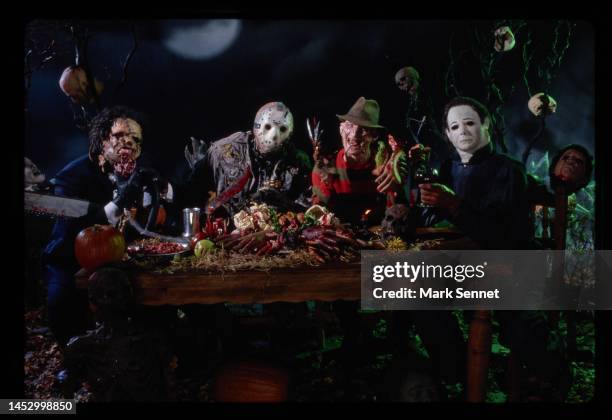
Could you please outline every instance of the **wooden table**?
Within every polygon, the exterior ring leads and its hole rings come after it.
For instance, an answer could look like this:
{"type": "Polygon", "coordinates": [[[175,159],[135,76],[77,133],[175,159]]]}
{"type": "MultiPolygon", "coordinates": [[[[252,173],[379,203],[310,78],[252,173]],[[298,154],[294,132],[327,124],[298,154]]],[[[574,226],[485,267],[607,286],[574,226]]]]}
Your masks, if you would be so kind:
{"type": "MultiPolygon", "coordinates": [[[[284,302],[355,300],[361,300],[360,262],[347,263],[333,262],[321,266],[275,269],[268,272],[262,271],[245,271],[218,273],[210,273],[194,271],[176,272],[172,274],[164,274],[135,269],[129,271],[137,303],[145,305],[175,305],[229,303],[242,304],[284,302]]],[[[485,401],[486,387],[490,355],[491,338],[490,311],[476,311],[476,315],[471,323],[468,344],[468,355],[467,400],[473,402],[485,401]]],[[[437,249],[477,249],[474,244],[463,239],[443,241],[437,249]]],[[[81,270],[76,275],[77,288],[87,289],[88,272],[81,270]]],[[[424,233],[436,235],[440,232],[430,229],[424,233]]]]}
{"type": "MultiPolygon", "coordinates": [[[[361,300],[360,261],[350,263],[333,262],[319,266],[275,269],[268,271],[245,271],[218,273],[209,273],[202,271],[178,271],[171,274],[164,274],[133,268],[127,270],[134,288],[136,302],[145,305],[172,305],[229,303],[242,304],[283,302],[301,302],[311,300],[325,301],[344,300],[361,300]]],[[[422,228],[416,233],[422,237],[438,237],[456,235],[456,231],[445,228],[422,228]]],[[[471,246],[460,240],[444,240],[437,249],[469,249],[471,246]]],[[[77,288],[86,289],[89,273],[81,269],[76,276],[77,288]]]]}
{"type": "MultiPolygon", "coordinates": [[[[332,262],[320,266],[274,269],[267,271],[245,271],[218,273],[209,273],[202,271],[178,271],[171,274],[164,274],[139,269],[135,267],[127,270],[133,284],[136,301],[144,305],[168,305],[231,303],[240,304],[283,302],[301,302],[311,300],[327,301],[342,300],[361,300],[360,261],[350,263],[332,262]]],[[[417,228],[417,236],[424,239],[445,238],[435,249],[475,249],[474,244],[462,238],[457,239],[459,232],[452,228],[417,228]]],[[[89,272],[82,270],[76,274],[77,288],[86,289],[89,272]]]]}
{"type": "MultiPolygon", "coordinates": [[[[172,274],[161,274],[150,271],[134,270],[130,273],[137,303],[147,305],[212,304],[226,302],[238,304],[285,302],[301,302],[311,300],[328,301],[341,300],[359,300],[361,292],[360,273],[360,262],[342,263],[337,262],[315,267],[285,268],[268,271],[245,271],[218,273],[210,273],[195,271],[176,272],[172,274]]],[[[82,270],[77,275],[77,288],[87,288],[88,273],[82,270]]]]}

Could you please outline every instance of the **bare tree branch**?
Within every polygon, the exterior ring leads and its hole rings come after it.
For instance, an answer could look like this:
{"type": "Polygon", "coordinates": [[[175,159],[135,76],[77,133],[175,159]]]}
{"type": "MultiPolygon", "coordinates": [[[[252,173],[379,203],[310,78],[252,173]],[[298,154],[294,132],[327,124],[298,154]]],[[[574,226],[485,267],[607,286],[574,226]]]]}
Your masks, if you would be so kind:
{"type": "Polygon", "coordinates": [[[522,52],[523,66],[523,79],[529,98],[532,94],[528,77],[529,68],[530,68],[533,57],[534,52],[532,50],[530,53],[529,49],[532,42],[532,35],[531,31],[528,31],[527,38],[523,46],[522,52]]]}
{"type": "Polygon", "coordinates": [[[55,58],[57,54],[55,47],[55,40],[51,40],[48,45],[41,52],[37,54],[40,58],[40,62],[33,66],[31,62],[34,52],[32,48],[28,49],[25,53],[24,58],[24,87],[25,93],[24,98],[24,106],[27,111],[27,95],[31,86],[32,74],[36,71],[43,69],[45,65],[55,58]]]}
{"type": "Polygon", "coordinates": [[[131,27],[133,42],[133,46],[127,55],[123,65],[122,73],[122,77],[120,81],[115,89],[115,93],[119,91],[119,89],[123,87],[127,80],[128,74],[127,70],[130,62],[132,58],[138,47],[138,38],[136,30],[136,25],[132,23],[131,27]]]}

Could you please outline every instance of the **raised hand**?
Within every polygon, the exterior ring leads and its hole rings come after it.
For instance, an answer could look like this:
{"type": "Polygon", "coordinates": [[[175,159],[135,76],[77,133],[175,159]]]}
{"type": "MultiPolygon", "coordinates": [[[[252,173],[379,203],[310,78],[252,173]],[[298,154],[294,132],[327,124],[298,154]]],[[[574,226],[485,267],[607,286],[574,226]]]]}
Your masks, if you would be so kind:
{"type": "Polygon", "coordinates": [[[199,140],[191,136],[191,151],[189,144],[185,147],[185,158],[190,168],[193,169],[197,163],[204,158],[205,158],[208,146],[203,140],[199,140]]]}
{"type": "Polygon", "coordinates": [[[316,163],[320,158],[321,146],[321,137],[324,131],[324,130],[320,128],[320,120],[319,122],[315,116],[310,119],[306,120],[307,131],[313,148],[313,159],[316,163]]]}
{"type": "Polygon", "coordinates": [[[382,168],[377,169],[379,172],[374,174],[378,175],[375,181],[377,185],[377,191],[383,193],[388,191],[396,185],[402,185],[408,176],[409,172],[409,168],[408,159],[406,158],[406,154],[403,150],[399,150],[391,155],[383,165],[382,168]]]}

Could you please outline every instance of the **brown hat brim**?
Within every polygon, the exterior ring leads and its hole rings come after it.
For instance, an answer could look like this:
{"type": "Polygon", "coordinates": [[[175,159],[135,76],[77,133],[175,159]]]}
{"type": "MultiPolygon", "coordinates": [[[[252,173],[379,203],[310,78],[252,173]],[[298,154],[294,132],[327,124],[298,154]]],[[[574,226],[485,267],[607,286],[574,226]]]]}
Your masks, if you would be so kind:
{"type": "Polygon", "coordinates": [[[361,119],[349,114],[340,115],[336,114],[337,117],[342,121],[348,121],[363,127],[374,128],[386,129],[386,127],[379,125],[372,124],[370,121],[361,119]]]}

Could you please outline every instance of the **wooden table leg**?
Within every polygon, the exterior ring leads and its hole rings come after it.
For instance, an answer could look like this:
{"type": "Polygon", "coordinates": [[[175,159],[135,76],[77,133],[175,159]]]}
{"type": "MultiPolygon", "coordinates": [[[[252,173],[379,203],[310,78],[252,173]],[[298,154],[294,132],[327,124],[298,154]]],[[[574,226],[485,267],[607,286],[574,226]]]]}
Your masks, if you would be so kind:
{"type": "Polygon", "coordinates": [[[520,385],[521,363],[519,355],[516,354],[516,352],[511,350],[511,352],[508,357],[507,369],[506,376],[506,380],[508,392],[507,393],[507,402],[516,402],[520,401],[520,385]]]}
{"type": "Polygon", "coordinates": [[[475,311],[474,316],[470,324],[468,339],[467,372],[467,402],[484,402],[486,397],[487,382],[490,359],[492,337],[491,332],[490,311],[486,310],[475,311]]]}

